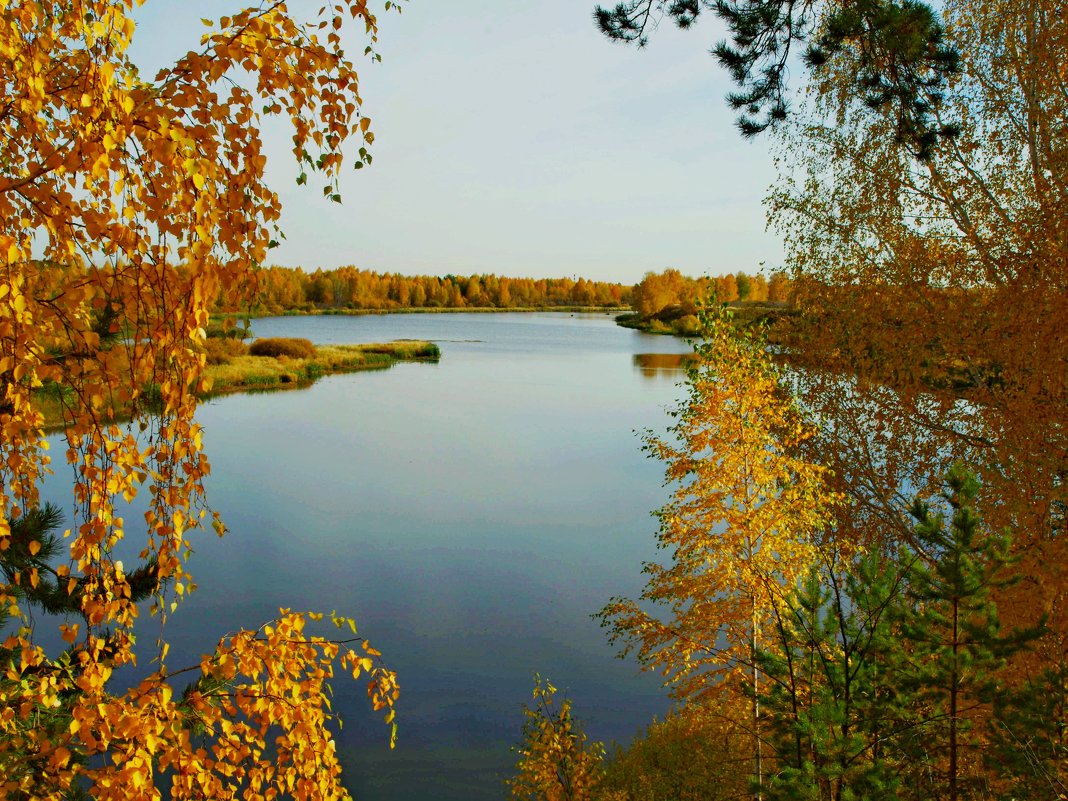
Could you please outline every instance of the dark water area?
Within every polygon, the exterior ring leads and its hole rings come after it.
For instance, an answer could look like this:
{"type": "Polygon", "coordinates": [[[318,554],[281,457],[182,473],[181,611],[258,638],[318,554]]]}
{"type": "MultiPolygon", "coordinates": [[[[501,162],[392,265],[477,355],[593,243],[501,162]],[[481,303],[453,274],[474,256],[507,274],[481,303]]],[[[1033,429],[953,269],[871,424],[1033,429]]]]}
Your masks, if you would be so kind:
{"type": "MultiPolygon", "coordinates": [[[[345,719],[338,738],[348,786],[358,801],[473,800],[502,798],[535,672],[568,693],[593,739],[623,742],[670,706],[657,676],[641,673],[634,662],[618,660],[593,614],[613,595],[637,596],[643,585],[641,562],[656,558],[653,511],[667,499],[661,465],[644,457],[636,431],[667,426],[665,410],[679,398],[686,341],[618,328],[609,316],[547,313],[291,317],[253,320],[255,336],[303,336],[317,343],[362,343],[406,338],[434,340],[443,353],[439,364],[400,364],[389,370],[328,377],[306,390],[225,397],[209,401],[199,412],[212,469],[208,499],[231,531],[221,540],[209,531],[197,536],[189,566],[199,588],[167,622],[171,667],[194,662],[227,632],[260,624],[283,607],[350,614],[400,679],[397,750],[388,750],[388,728],[370,710],[362,684],[336,680],[334,709],[345,719]]],[[[48,495],[69,507],[62,475],[50,482],[48,495]]],[[[152,642],[156,624],[146,618],[143,642],[152,642]]]]}

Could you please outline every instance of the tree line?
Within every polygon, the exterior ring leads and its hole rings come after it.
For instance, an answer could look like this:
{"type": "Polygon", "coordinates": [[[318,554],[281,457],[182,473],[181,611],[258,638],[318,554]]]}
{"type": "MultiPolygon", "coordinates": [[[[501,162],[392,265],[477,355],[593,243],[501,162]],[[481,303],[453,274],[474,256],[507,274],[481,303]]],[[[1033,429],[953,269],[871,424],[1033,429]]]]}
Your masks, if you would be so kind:
{"type": "Polygon", "coordinates": [[[668,268],[660,273],[648,272],[634,288],[631,298],[631,304],[635,312],[645,319],[661,316],[670,311],[680,311],[684,314],[693,315],[710,297],[722,302],[747,301],[780,305],[787,303],[790,297],[790,281],[785,271],[775,271],[767,278],[759,273],[752,275],[742,272],[713,277],[705,276],[694,278],[684,276],[677,270],[668,268]]]}
{"type": "Polygon", "coordinates": [[[749,275],[741,271],[716,277],[705,276],[694,278],[684,276],[677,270],[669,268],[660,273],[648,272],[634,288],[631,298],[632,315],[618,319],[622,325],[656,333],[668,333],[691,337],[700,336],[702,330],[698,317],[700,310],[710,302],[734,303],[744,309],[744,320],[740,314],[739,323],[745,323],[770,315],[779,315],[788,305],[791,295],[791,283],[784,270],[775,271],[768,279],[761,274],[749,275]]]}
{"type": "Polygon", "coordinates": [[[629,306],[632,288],[618,283],[589,280],[585,278],[511,278],[489,274],[430,276],[407,276],[391,273],[379,273],[347,266],[331,270],[318,269],[309,273],[297,268],[270,267],[259,272],[254,310],[274,313],[292,310],[351,309],[396,310],[415,308],[435,309],[488,308],[543,308],[561,306],[620,308],[629,306]]]}
{"type": "Polygon", "coordinates": [[[289,267],[268,267],[258,271],[253,311],[272,313],[337,309],[392,311],[406,309],[531,309],[558,307],[600,307],[606,309],[631,308],[648,318],[675,306],[690,314],[712,291],[724,301],[747,300],[781,303],[788,299],[789,282],[784,271],[774,272],[769,280],[757,273],[752,276],[742,271],[717,278],[687,278],[673,268],[659,273],[649,272],[637,285],[569,278],[509,278],[488,272],[469,276],[406,276],[391,272],[382,273],[349,266],[329,270],[317,269],[311,272],[289,267]]]}
{"type": "MultiPolygon", "coordinates": [[[[681,309],[689,315],[713,292],[719,300],[785,303],[789,296],[789,280],[782,270],[767,277],[739,272],[718,277],[689,278],[670,268],[660,273],[649,272],[636,286],[578,278],[513,278],[491,274],[428,276],[408,276],[395,273],[380,273],[351,266],[307,272],[302,269],[273,266],[258,271],[253,311],[267,313],[329,309],[375,310],[489,308],[545,308],[563,306],[616,308],[633,307],[642,317],[651,317],[670,309],[681,309]]],[[[219,311],[240,311],[220,304],[219,311]]]]}

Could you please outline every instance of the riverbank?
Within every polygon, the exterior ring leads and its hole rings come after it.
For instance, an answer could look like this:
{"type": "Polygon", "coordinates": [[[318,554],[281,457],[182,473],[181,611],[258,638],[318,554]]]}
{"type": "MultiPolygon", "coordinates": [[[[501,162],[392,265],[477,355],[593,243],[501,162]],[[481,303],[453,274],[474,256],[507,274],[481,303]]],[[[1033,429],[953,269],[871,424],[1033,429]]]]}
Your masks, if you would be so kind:
{"type": "MultiPolygon", "coordinates": [[[[304,356],[282,354],[273,356],[231,350],[229,355],[219,351],[209,351],[209,363],[204,374],[210,383],[205,398],[237,392],[278,390],[306,387],[325,375],[371,370],[386,369],[401,361],[437,362],[440,358],[440,350],[435,343],[417,340],[399,340],[395,342],[353,345],[331,345],[311,346],[310,355],[304,356]]],[[[234,350],[243,343],[228,346],[234,350]]]]}
{"type": "MultiPolygon", "coordinates": [[[[635,312],[620,314],[615,318],[618,325],[651,334],[668,335],[686,337],[699,337],[701,333],[700,322],[694,309],[677,305],[666,307],[653,316],[644,318],[635,312]]],[[[786,305],[761,301],[735,301],[727,304],[733,316],[735,324],[740,326],[751,325],[761,321],[766,321],[772,325],[777,321],[794,313],[786,305]]]]}
{"type": "Polygon", "coordinates": [[[254,312],[216,312],[211,315],[211,321],[218,323],[227,320],[259,319],[265,317],[310,316],[352,316],[406,314],[429,314],[474,313],[478,314],[511,313],[549,313],[617,314],[628,306],[531,306],[529,307],[414,307],[392,308],[333,308],[258,310],[254,312]]]}
{"type": "MultiPolygon", "coordinates": [[[[206,389],[200,396],[202,400],[227,394],[305,388],[326,375],[372,370],[388,369],[398,362],[438,362],[442,353],[435,343],[419,340],[399,340],[387,343],[315,346],[306,340],[281,340],[290,343],[304,343],[294,350],[283,347],[276,355],[256,355],[255,342],[251,348],[238,338],[209,338],[205,347],[208,362],[204,373],[206,389]]],[[[36,400],[45,417],[45,430],[50,433],[64,428],[64,407],[72,399],[55,384],[50,384],[40,390],[36,400]]],[[[129,419],[129,409],[109,406],[101,410],[109,419],[120,422],[129,419]]]]}

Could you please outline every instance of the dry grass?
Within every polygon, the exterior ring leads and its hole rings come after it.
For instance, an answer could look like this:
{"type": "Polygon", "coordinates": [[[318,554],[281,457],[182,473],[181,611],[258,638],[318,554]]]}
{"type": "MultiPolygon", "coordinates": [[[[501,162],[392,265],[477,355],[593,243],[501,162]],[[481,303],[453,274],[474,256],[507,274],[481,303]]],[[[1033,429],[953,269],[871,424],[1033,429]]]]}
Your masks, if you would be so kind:
{"type": "Polygon", "coordinates": [[[249,348],[243,341],[237,338],[226,338],[216,337],[207,339],[204,344],[204,349],[207,359],[207,364],[212,365],[225,364],[237,357],[248,354],[249,348]]]}
{"type": "MultiPolygon", "coordinates": [[[[324,375],[372,369],[385,369],[400,361],[438,361],[441,351],[432,342],[405,340],[382,344],[352,345],[331,345],[315,347],[310,358],[252,356],[241,340],[212,338],[207,341],[205,348],[208,362],[205,373],[211,384],[206,397],[236,392],[272,390],[305,387],[324,375]]],[[[50,431],[61,430],[64,425],[64,403],[75,403],[76,399],[66,390],[53,383],[35,393],[34,403],[45,414],[45,428],[50,431]]],[[[129,419],[129,410],[110,406],[102,411],[108,417],[117,421],[129,419]]],[[[147,397],[151,396],[152,388],[147,388],[147,397]]]]}
{"type": "Polygon", "coordinates": [[[280,389],[307,386],[323,375],[370,369],[384,369],[399,361],[425,360],[434,361],[440,358],[440,351],[433,343],[418,341],[400,341],[384,344],[350,345],[327,345],[316,347],[309,358],[300,358],[245,355],[236,356],[225,363],[208,366],[207,375],[211,381],[211,395],[250,390],[280,389]]]}

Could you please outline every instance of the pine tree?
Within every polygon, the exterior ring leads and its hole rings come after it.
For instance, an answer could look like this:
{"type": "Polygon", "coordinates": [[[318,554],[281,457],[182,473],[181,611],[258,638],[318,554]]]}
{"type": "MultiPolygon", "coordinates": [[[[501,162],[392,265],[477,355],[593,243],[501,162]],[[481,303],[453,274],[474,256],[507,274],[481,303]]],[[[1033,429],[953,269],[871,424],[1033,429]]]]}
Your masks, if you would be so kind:
{"type": "MultiPolygon", "coordinates": [[[[827,553],[821,569],[794,593],[767,647],[758,653],[758,663],[769,684],[758,696],[765,711],[765,732],[779,765],[765,789],[768,800],[847,801],[854,799],[960,799],[986,787],[967,766],[978,766],[978,748],[993,731],[998,769],[1012,787],[1032,789],[1040,779],[1048,790],[1058,778],[1057,756],[1064,753],[1057,698],[1055,677],[1048,679],[1042,701],[1005,691],[998,678],[1007,660],[1040,634],[1041,626],[1003,633],[992,592],[1013,582],[1008,535],[984,532],[974,506],[978,484],[972,475],[957,466],[947,475],[944,501],[952,511],[950,524],[919,499],[913,507],[918,548],[903,548],[895,554],[871,553],[847,562],[827,553]],[[999,725],[991,726],[990,705],[995,704],[999,725]]],[[[1015,797],[1037,797],[1029,791],[1015,797]]]]}
{"type": "Polygon", "coordinates": [[[893,763],[886,758],[884,743],[900,725],[902,717],[888,664],[897,645],[891,622],[893,604],[901,602],[901,570],[898,564],[870,554],[849,565],[839,565],[834,558],[826,560],[821,571],[814,571],[794,595],[788,609],[778,619],[775,636],[768,648],[758,653],[758,662],[769,683],[761,698],[766,717],[766,735],[775,755],[777,767],[764,794],[769,801],[847,801],[861,799],[890,801],[899,798],[900,783],[893,763]]]}
{"type": "MultiPolygon", "coordinates": [[[[57,531],[62,526],[63,514],[58,507],[49,502],[28,511],[10,522],[10,536],[7,549],[0,550],[0,577],[23,607],[66,618],[62,631],[71,648],[57,658],[50,678],[44,670],[38,679],[45,682],[59,675],[75,683],[83,672],[79,655],[82,648],[73,643],[79,626],[69,624],[70,617],[81,618],[83,631],[89,627],[81,608],[88,579],[65,576],[53,566],[66,548],[57,531]]],[[[59,741],[71,726],[73,706],[79,695],[67,688],[56,692],[52,703],[41,705],[29,724],[40,735],[44,734],[50,741],[59,741]]],[[[6,750],[0,750],[0,776],[11,782],[40,774],[49,761],[39,750],[17,746],[6,750]]],[[[138,603],[157,591],[158,583],[155,561],[150,560],[127,576],[132,601],[138,603]]],[[[121,642],[113,635],[102,640],[99,656],[101,662],[110,663],[114,654],[121,648],[121,642]]],[[[20,651],[0,639],[0,665],[17,664],[21,657],[20,651]]],[[[12,621],[7,604],[0,604],[0,635],[12,621]]],[[[85,761],[77,754],[71,754],[72,763],[81,764],[85,761]]],[[[11,679],[0,675],[0,692],[11,679]]],[[[70,798],[82,798],[84,794],[72,788],[70,798]]],[[[0,795],[6,796],[4,787],[0,785],[0,795]]]]}
{"type": "Polygon", "coordinates": [[[897,137],[923,159],[929,159],[938,140],[956,136],[956,128],[942,123],[938,111],[947,82],[959,71],[959,55],[945,40],[945,32],[933,7],[919,0],[858,0],[844,4],[797,3],[791,0],[622,0],[613,7],[595,7],[594,22],[609,39],[646,45],[650,31],[666,16],[681,28],[690,28],[705,11],[714,13],[726,27],[731,40],[718,43],[712,51],[738,87],[726,99],[739,114],[737,125],[744,136],[753,136],[786,119],[788,111],[787,68],[798,46],[806,46],[803,62],[814,73],[841,72],[852,90],[871,109],[889,108],[895,117],[897,137]]]}
{"type": "MultiPolygon", "coordinates": [[[[6,584],[15,590],[17,596],[28,604],[50,615],[82,616],[81,604],[87,578],[72,579],[62,575],[52,565],[63,553],[66,547],[56,532],[62,526],[63,516],[61,510],[50,502],[27,512],[10,522],[10,538],[8,548],[0,552],[0,571],[6,584]]],[[[125,576],[132,601],[137,603],[151,596],[159,588],[155,560],[150,560],[125,576]]],[[[4,618],[0,618],[0,631],[3,630],[4,618]]]]}
{"type": "Polygon", "coordinates": [[[966,774],[965,765],[976,762],[982,739],[977,727],[983,719],[986,706],[1004,692],[999,673],[1008,659],[1041,634],[1041,626],[1003,633],[993,593],[1015,582],[1008,570],[1012,563],[1008,534],[983,531],[974,505],[979,482],[958,464],[946,476],[947,491],[941,496],[953,514],[947,527],[943,514],[932,512],[930,505],[917,499],[911,513],[917,522],[915,533],[920,557],[911,563],[906,596],[908,603],[900,622],[900,632],[910,651],[900,678],[902,691],[914,693],[916,701],[927,706],[926,721],[901,743],[915,764],[925,763],[930,787],[925,797],[954,800],[971,795],[976,779],[966,774]]]}

